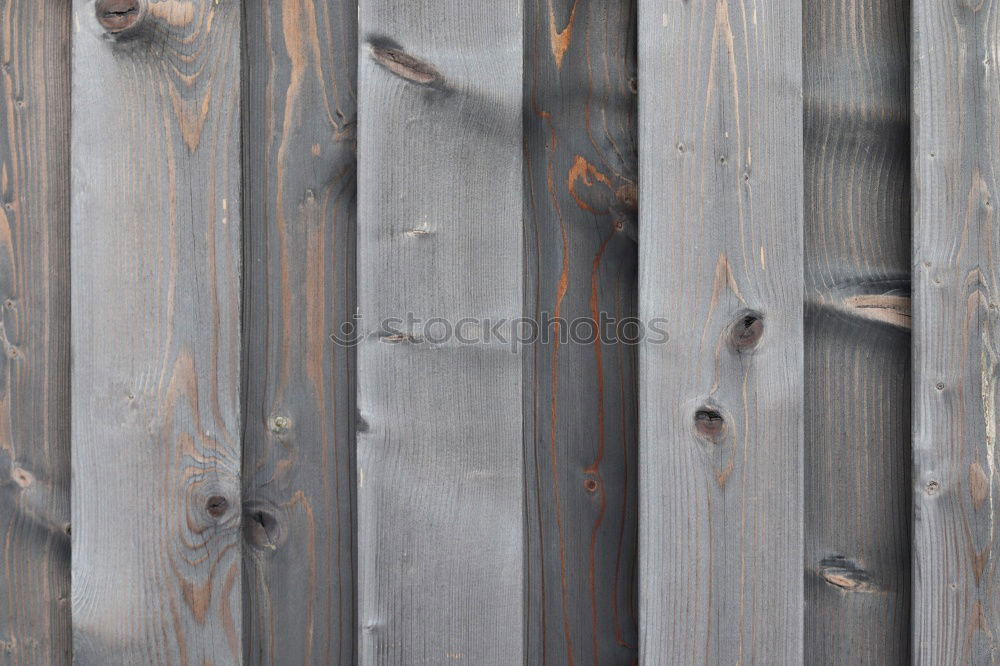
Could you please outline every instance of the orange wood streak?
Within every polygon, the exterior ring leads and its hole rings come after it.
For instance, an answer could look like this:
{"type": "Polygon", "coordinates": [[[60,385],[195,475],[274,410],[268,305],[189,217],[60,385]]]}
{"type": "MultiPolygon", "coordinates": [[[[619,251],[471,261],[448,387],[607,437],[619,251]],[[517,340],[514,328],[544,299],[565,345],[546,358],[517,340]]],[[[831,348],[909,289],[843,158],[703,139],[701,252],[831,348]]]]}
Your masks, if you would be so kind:
{"type": "Polygon", "coordinates": [[[614,228],[601,244],[593,260],[591,275],[590,313],[596,333],[594,347],[596,367],[598,431],[598,448],[595,460],[584,472],[596,477],[600,503],[598,515],[592,527],[589,549],[589,566],[588,581],[591,598],[592,646],[595,666],[599,663],[599,637],[597,616],[596,567],[596,553],[598,533],[604,517],[607,499],[603,479],[600,473],[600,465],[603,461],[605,453],[605,414],[604,375],[601,340],[599,329],[600,322],[599,309],[599,274],[602,257],[609,243],[616,234],[614,228]]]}
{"type": "Polygon", "coordinates": [[[564,56],[569,47],[572,36],[574,22],[575,20],[578,0],[574,2],[566,27],[560,31],[557,27],[554,7],[551,0],[549,0],[549,27],[551,47],[552,52],[555,59],[557,69],[561,69],[564,56]]]}
{"type": "MultiPolygon", "coordinates": [[[[562,264],[560,278],[558,283],[554,311],[554,333],[551,375],[550,454],[551,461],[555,514],[559,537],[561,599],[563,615],[563,625],[567,646],[567,665],[573,666],[574,662],[569,616],[568,584],[564,533],[559,492],[557,440],[558,408],[558,367],[561,307],[568,288],[570,264],[569,257],[568,237],[554,182],[554,167],[550,156],[547,166],[547,187],[559,220],[562,245],[562,264]]],[[[557,143],[554,129],[550,123],[551,135],[550,151],[554,152],[557,143]]],[[[544,117],[549,120],[547,113],[544,117]]]]}
{"type": "Polygon", "coordinates": [[[608,214],[608,209],[599,210],[594,208],[580,198],[576,191],[578,181],[582,181],[585,186],[592,187],[595,181],[605,185],[613,195],[614,189],[609,179],[581,155],[576,155],[568,174],[567,184],[570,195],[581,209],[594,214],[608,214]]]}

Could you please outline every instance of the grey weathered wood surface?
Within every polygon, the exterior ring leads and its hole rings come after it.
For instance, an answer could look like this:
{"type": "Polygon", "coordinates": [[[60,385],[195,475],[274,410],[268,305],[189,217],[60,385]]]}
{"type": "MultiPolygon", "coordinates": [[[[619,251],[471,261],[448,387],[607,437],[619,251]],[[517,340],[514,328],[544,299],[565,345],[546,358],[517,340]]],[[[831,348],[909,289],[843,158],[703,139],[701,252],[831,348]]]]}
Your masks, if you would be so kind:
{"type": "Polygon", "coordinates": [[[334,339],[354,319],[354,289],[356,70],[356,5],[342,0],[285,1],[244,4],[246,67],[244,89],[246,299],[244,306],[246,334],[245,375],[247,385],[243,471],[245,555],[244,632],[247,662],[255,664],[309,663],[352,664],[356,640],[353,551],[354,441],[353,350],[334,339]]]}
{"type": "Polygon", "coordinates": [[[72,516],[72,606],[75,662],[82,664],[153,663],[239,663],[241,651],[240,394],[240,4],[231,0],[151,1],[146,19],[131,33],[113,41],[104,37],[91,1],[74,0],[72,191],[72,516]]]}
{"type": "Polygon", "coordinates": [[[571,0],[530,0],[525,7],[525,228],[526,314],[541,322],[544,316],[560,317],[563,323],[547,329],[551,336],[525,349],[525,398],[527,547],[526,592],[527,664],[631,664],[637,654],[636,544],[637,538],[637,474],[636,347],[606,339],[593,342],[559,342],[576,320],[578,334],[587,337],[589,320],[599,327],[603,313],[619,320],[636,315],[637,122],[636,117],[635,2],[581,3],[571,0]]]}
{"type": "Polygon", "coordinates": [[[909,574],[910,441],[909,170],[908,3],[901,0],[803,2],[805,115],[805,421],[805,655],[811,663],[902,663],[908,660],[910,579],[909,574]]]}
{"type": "MultiPolygon", "coordinates": [[[[440,316],[454,323],[464,317],[511,320],[522,315],[522,7],[518,0],[503,2],[361,0],[360,7],[358,154],[358,298],[364,336],[358,350],[358,528],[360,664],[435,663],[505,664],[523,661],[524,508],[521,358],[499,339],[468,346],[453,338],[439,343],[442,328],[406,324],[407,313],[423,321],[440,316]]],[[[475,325],[463,328],[464,339],[477,336],[475,325]]]]}
{"type": "Polygon", "coordinates": [[[0,474],[0,621],[0,663],[14,665],[65,664],[70,662],[69,441],[69,176],[70,78],[69,57],[70,11],[68,3],[13,0],[0,6],[0,273],[0,474]]]}
{"type": "Polygon", "coordinates": [[[914,277],[913,382],[914,437],[913,640],[914,661],[921,664],[993,662],[1000,647],[1000,583],[997,570],[1000,554],[995,550],[997,510],[994,503],[998,480],[996,475],[997,385],[1000,360],[1000,276],[995,212],[1000,185],[996,170],[1000,157],[1000,86],[995,75],[1000,52],[1000,4],[994,0],[915,0],[913,4],[913,263],[914,277]]]}
{"type": "Polygon", "coordinates": [[[643,663],[794,663],[802,659],[803,605],[802,391],[803,345],[801,20],[800,3],[777,0],[681,3],[670,0],[647,0],[639,5],[640,183],[639,301],[642,320],[665,317],[670,338],[664,345],[643,341],[640,356],[640,654],[643,663]],[[753,314],[763,319],[762,338],[754,345],[753,314]]]}

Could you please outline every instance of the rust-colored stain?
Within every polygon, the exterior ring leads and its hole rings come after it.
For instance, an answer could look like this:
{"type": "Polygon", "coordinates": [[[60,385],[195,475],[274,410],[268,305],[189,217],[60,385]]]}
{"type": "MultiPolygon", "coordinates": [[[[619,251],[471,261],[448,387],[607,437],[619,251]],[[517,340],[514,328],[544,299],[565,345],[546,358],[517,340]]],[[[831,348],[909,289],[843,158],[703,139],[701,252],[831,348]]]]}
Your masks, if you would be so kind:
{"type": "Polygon", "coordinates": [[[549,0],[549,27],[551,48],[556,64],[557,69],[561,69],[564,56],[569,47],[572,36],[578,1],[574,2],[569,18],[565,27],[560,31],[557,27],[555,11],[552,0],[549,0]]]}
{"type": "Polygon", "coordinates": [[[595,181],[604,185],[613,192],[614,190],[609,179],[582,156],[577,155],[568,173],[567,184],[568,190],[572,198],[581,209],[594,214],[606,214],[608,209],[596,209],[581,198],[577,191],[577,187],[580,182],[588,188],[593,186],[595,181]]]}

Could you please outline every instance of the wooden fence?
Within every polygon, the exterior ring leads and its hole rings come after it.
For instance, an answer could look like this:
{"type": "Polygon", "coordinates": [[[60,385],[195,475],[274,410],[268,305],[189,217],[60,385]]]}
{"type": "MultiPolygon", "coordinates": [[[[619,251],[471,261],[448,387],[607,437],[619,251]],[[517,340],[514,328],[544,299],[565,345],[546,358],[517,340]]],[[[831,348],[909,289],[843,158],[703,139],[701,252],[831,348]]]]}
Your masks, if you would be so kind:
{"type": "Polygon", "coordinates": [[[1000,360],[1000,245],[994,215],[1000,180],[1000,0],[378,0],[0,0],[0,582],[0,664],[723,664],[992,663],[1000,649],[1000,552],[994,555],[1000,360]],[[642,335],[587,336],[606,320],[642,335]]]}

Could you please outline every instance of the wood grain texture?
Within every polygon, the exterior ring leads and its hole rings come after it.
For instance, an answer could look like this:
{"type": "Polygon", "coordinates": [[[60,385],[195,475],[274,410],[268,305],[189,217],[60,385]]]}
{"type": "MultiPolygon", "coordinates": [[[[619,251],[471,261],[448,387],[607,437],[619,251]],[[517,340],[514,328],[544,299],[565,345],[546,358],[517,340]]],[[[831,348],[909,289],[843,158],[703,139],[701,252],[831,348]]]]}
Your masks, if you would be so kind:
{"type": "Polygon", "coordinates": [[[245,559],[244,636],[248,664],[353,664],[356,646],[353,549],[354,443],[353,349],[337,343],[345,325],[353,323],[354,291],[356,68],[356,5],[340,0],[284,0],[277,2],[244,4],[246,63],[244,96],[246,297],[245,306],[247,392],[243,459],[245,559]]]}
{"type": "Polygon", "coordinates": [[[993,0],[915,0],[913,4],[913,259],[914,281],[913,377],[914,440],[913,635],[914,662],[923,664],[993,663],[1000,648],[1000,551],[995,551],[997,511],[993,503],[998,487],[996,449],[998,368],[1000,364],[1000,271],[997,266],[1000,243],[994,220],[1000,188],[1000,88],[995,71],[1000,54],[1000,3],[993,0]]]}
{"type": "Polygon", "coordinates": [[[518,1],[486,3],[457,0],[361,0],[360,9],[358,176],[358,297],[364,336],[358,348],[358,529],[360,664],[510,664],[523,662],[524,482],[522,416],[522,363],[513,346],[488,333],[500,319],[514,320],[523,313],[522,136],[522,7],[518,1]],[[462,338],[480,340],[468,345],[455,338],[442,340],[444,323],[427,327],[406,322],[408,313],[425,323],[438,316],[456,325],[465,316],[480,321],[463,325],[462,338]]]}
{"type": "Polygon", "coordinates": [[[544,325],[548,335],[525,350],[525,396],[527,547],[527,664],[632,664],[637,655],[636,551],[637,547],[637,346],[621,343],[611,322],[636,316],[637,123],[635,2],[585,3],[574,0],[531,0],[525,6],[525,134],[526,314],[544,325]],[[591,341],[593,331],[604,326],[605,336],[591,341]]]}
{"type": "Polygon", "coordinates": [[[910,294],[908,4],[905,0],[804,2],[805,170],[805,507],[805,655],[811,663],[905,663],[909,656],[910,340],[910,294]]]}
{"type": "Polygon", "coordinates": [[[68,3],[10,0],[0,3],[0,347],[0,578],[0,663],[9,665],[68,664],[71,656],[69,525],[70,460],[69,445],[69,189],[70,73],[69,60],[70,10],[68,3]]]}
{"type": "Polygon", "coordinates": [[[665,317],[670,338],[666,344],[642,343],[640,355],[640,653],[642,663],[796,663],[802,659],[803,595],[802,435],[803,431],[802,91],[800,3],[783,1],[696,0],[642,0],[639,5],[640,177],[639,301],[642,320],[665,317]]]}
{"type": "Polygon", "coordinates": [[[101,33],[91,1],[74,0],[72,193],[73,347],[72,412],[73,622],[75,661],[81,664],[189,663],[236,664],[241,658],[240,395],[240,4],[231,0],[150,1],[147,15],[135,30],[111,40],[101,33]]]}

